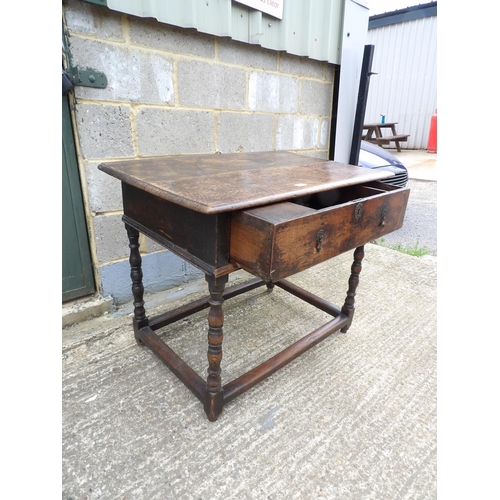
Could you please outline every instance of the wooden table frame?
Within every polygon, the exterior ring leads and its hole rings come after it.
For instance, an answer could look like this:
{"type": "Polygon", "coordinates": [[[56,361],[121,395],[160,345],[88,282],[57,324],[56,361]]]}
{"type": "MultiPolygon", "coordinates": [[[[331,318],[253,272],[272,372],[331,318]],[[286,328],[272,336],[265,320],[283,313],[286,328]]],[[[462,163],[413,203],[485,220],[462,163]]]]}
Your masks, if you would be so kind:
{"type": "Polygon", "coordinates": [[[132,289],[134,310],[133,327],[137,343],[149,347],[203,404],[209,421],[216,421],[225,405],[336,331],[347,332],[353,320],[354,302],[363,260],[365,243],[401,227],[409,191],[376,182],[393,174],[282,152],[223,155],[194,155],[164,159],[134,160],[101,164],[98,168],[121,180],[124,211],[123,219],[129,240],[132,289]],[[223,301],[264,285],[270,290],[277,286],[332,316],[331,320],[256,367],[222,386],[221,369],[224,318],[223,301]],[[208,296],[149,319],[145,308],[142,263],[139,240],[141,232],[204,272],[208,287],[208,296]],[[155,331],[208,308],[208,373],[205,381],[159,337],[155,331]],[[352,249],[354,254],[345,302],[340,308],[286,280],[288,276],[352,249]],[[301,204],[319,193],[352,196],[356,199],[317,210],[301,204]],[[276,237],[277,254],[272,258],[250,244],[257,233],[266,240],[276,237]],[[242,268],[258,277],[247,282],[226,288],[229,274],[242,268]],[[300,249],[293,238],[297,226],[308,229],[300,249]],[[292,256],[283,258],[283,233],[292,256]],[[246,241],[242,228],[248,227],[249,235],[246,241]],[[238,234],[238,245],[232,245],[238,234]],[[258,253],[248,255],[247,249],[258,253]],[[272,233],[264,227],[275,228],[272,233]]]}
{"type": "Polygon", "coordinates": [[[342,309],[286,280],[282,280],[275,283],[266,283],[259,277],[244,283],[225,288],[229,275],[217,277],[209,274],[205,275],[208,286],[208,296],[152,318],[147,317],[143,298],[144,290],[142,280],[141,257],[139,251],[139,232],[126,222],[126,228],[129,240],[132,289],[134,300],[134,315],[133,324],[135,337],[138,344],[148,346],[158,357],[184,384],[203,404],[209,421],[215,421],[222,412],[224,405],[260,382],[336,331],[347,332],[354,316],[354,302],[364,255],[364,245],[356,248],[348,285],[347,297],[342,309]],[[222,305],[224,301],[264,285],[271,291],[275,285],[323,311],[331,315],[333,319],[310,333],[258,366],[223,386],[221,378],[221,367],[224,317],[222,305]],[[206,382],[154,332],[209,307],[208,320],[208,376],[206,382]]]}

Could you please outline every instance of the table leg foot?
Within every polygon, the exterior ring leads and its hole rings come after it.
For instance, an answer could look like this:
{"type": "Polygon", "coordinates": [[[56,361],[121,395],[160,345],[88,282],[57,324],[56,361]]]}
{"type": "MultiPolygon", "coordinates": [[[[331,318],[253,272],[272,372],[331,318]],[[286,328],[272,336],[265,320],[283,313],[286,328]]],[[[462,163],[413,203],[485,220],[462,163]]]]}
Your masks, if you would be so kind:
{"type": "Polygon", "coordinates": [[[349,319],[349,323],[340,330],[343,334],[347,332],[352,322],[355,308],[354,307],[356,291],[359,281],[359,277],[362,267],[362,261],[364,257],[364,245],[363,245],[356,248],[354,252],[354,260],[351,269],[351,274],[349,280],[349,286],[346,299],[344,305],[341,310],[342,314],[346,315],[349,319]]]}
{"type": "Polygon", "coordinates": [[[219,416],[222,412],[224,403],[223,398],[223,394],[222,390],[217,393],[213,394],[207,391],[205,397],[204,409],[207,416],[208,420],[213,422],[217,420],[219,416]]]}
{"type": "Polygon", "coordinates": [[[216,278],[213,276],[206,275],[210,296],[209,302],[210,306],[208,317],[208,346],[207,357],[209,365],[205,396],[205,411],[210,421],[215,421],[222,411],[223,405],[223,393],[221,381],[221,370],[220,365],[222,358],[223,324],[224,320],[222,305],[224,300],[223,293],[228,279],[228,275],[216,278]]]}
{"type": "Polygon", "coordinates": [[[144,345],[144,344],[138,335],[140,328],[148,325],[148,319],[145,312],[143,296],[144,294],[144,287],[142,281],[143,276],[142,269],[142,259],[139,250],[139,232],[134,228],[125,223],[126,230],[129,240],[130,256],[129,261],[131,270],[132,290],[134,301],[134,317],[133,322],[134,334],[136,341],[139,345],[144,345]]]}

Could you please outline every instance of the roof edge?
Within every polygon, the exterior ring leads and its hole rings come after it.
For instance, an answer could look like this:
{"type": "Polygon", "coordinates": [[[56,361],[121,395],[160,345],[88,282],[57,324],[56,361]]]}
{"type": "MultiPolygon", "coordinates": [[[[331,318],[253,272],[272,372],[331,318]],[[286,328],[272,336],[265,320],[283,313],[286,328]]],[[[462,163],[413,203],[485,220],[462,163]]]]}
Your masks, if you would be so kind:
{"type": "Polygon", "coordinates": [[[433,1],[425,4],[421,4],[393,11],[375,15],[369,17],[369,22],[368,29],[372,29],[395,24],[433,16],[437,16],[437,1],[433,1]]]}

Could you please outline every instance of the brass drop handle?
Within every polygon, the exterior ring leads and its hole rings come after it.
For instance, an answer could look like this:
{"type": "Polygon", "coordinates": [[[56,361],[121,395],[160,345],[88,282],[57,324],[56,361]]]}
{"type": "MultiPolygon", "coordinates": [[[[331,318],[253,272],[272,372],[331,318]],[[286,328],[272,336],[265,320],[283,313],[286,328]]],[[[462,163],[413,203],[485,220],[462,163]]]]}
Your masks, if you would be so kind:
{"type": "Polygon", "coordinates": [[[324,237],[324,230],[322,229],[320,230],[319,230],[316,236],[316,251],[318,252],[321,250],[324,237]]]}

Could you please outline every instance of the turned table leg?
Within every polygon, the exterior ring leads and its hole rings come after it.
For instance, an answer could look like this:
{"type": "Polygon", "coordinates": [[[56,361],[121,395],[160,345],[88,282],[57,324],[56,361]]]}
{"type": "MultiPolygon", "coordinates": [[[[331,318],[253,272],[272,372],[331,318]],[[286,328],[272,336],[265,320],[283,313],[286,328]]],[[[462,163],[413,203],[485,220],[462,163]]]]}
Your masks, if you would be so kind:
{"type": "Polygon", "coordinates": [[[144,345],[138,336],[139,329],[148,325],[148,319],[145,311],[143,298],[144,288],[142,281],[143,276],[142,269],[142,259],[139,250],[139,232],[134,228],[125,223],[126,230],[129,240],[130,256],[129,260],[131,271],[132,287],[134,311],[133,325],[135,338],[138,344],[144,345]]]}
{"type": "Polygon", "coordinates": [[[209,365],[207,381],[205,393],[205,411],[210,421],[215,421],[222,411],[224,402],[221,380],[221,372],[220,365],[222,358],[223,324],[224,319],[222,307],[223,301],[223,293],[228,279],[228,275],[217,278],[212,276],[206,275],[210,296],[209,302],[210,306],[208,317],[208,349],[207,356],[209,365]]]}
{"type": "Polygon", "coordinates": [[[341,311],[342,314],[346,315],[349,319],[349,323],[341,329],[341,333],[346,333],[348,330],[352,322],[355,308],[354,306],[356,291],[359,281],[359,277],[362,267],[362,262],[364,255],[364,245],[363,245],[356,248],[354,252],[354,260],[351,269],[351,274],[349,280],[349,286],[346,299],[341,311]]]}

